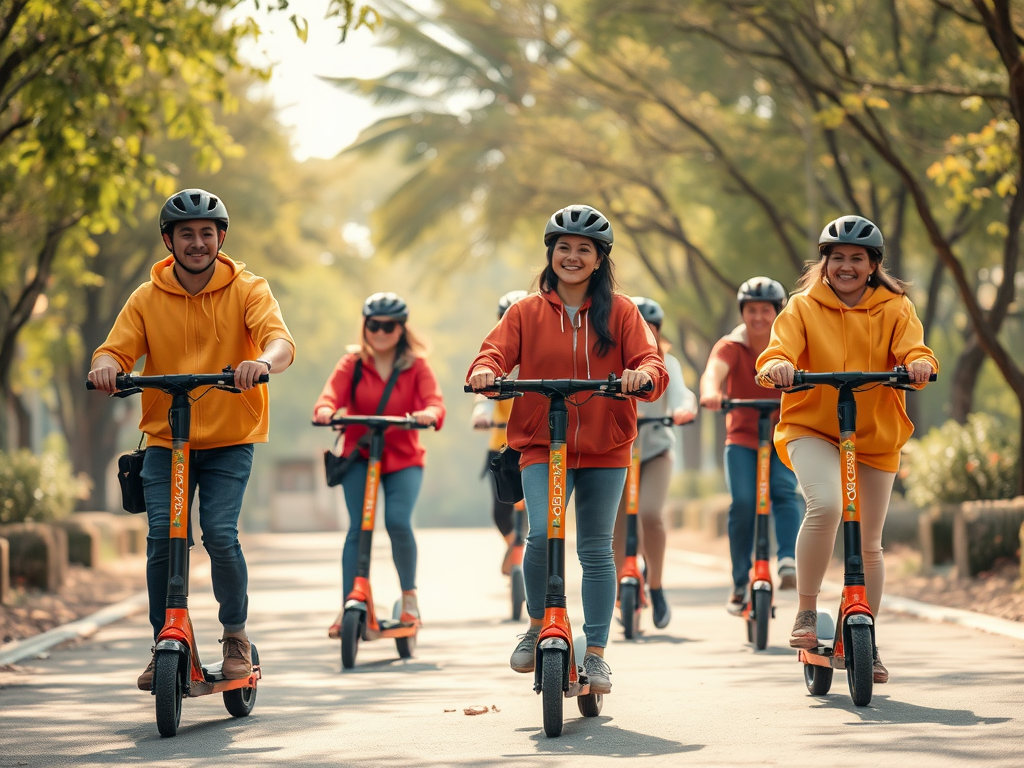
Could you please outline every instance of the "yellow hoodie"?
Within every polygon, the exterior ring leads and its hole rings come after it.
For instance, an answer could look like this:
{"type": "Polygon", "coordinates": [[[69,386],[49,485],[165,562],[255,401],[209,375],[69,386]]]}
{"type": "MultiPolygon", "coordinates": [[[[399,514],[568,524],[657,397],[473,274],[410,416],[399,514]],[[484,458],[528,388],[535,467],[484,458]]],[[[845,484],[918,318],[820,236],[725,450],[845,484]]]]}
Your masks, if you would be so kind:
{"type": "MultiPolygon", "coordinates": [[[[938,373],[938,362],[923,340],[923,327],[910,300],[883,287],[868,288],[855,308],[846,306],[826,284],[818,282],[792,298],[774,322],[770,342],[757,361],[758,372],[774,362],[787,361],[797,369],[812,372],[852,371],[884,371],[919,360],[928,361],[938,373]]],[[[882,386],[857,393],[857,459],[870,467],[889,472],[898,471],[900,450],[912,434],[914,428],[905,411],[905,392],[882,386]]],[[[837,390],[829,386],[821,386],[805,391],[783,394],[780,420],[774,438],[780,458],[789,466],[787,442],[804,437],[817,437],[838,445],[837,390]]]]}
{"type": "MultiPolygon", "coordinates": [[[[220,372],[227,365],[235,367],[244,360],[256,359],[270,341],[281,338],[295,346],[266,280],[244,270],[245,265],[219,253],[213,276],[205,288],[193,297],[180,285],[174,273],[172,255],[152,266],[151,279],[134,291],[117,318],[104,344],[93,354],[93,360],[104,353],[114,358],[124,372],[131,371],[139,358],[146,356],[143,375],[220,372]]],[[[268,441],[269,409],[267,386],[258,386],[239,395],[213,389],[192,405],[190,445],[194,450],[268,441]]],[[[142,392],[142,417],[139,428],[147,435],[147,446],[172,446],[168,418],[171,396],[148,388],[142,392]]]]}

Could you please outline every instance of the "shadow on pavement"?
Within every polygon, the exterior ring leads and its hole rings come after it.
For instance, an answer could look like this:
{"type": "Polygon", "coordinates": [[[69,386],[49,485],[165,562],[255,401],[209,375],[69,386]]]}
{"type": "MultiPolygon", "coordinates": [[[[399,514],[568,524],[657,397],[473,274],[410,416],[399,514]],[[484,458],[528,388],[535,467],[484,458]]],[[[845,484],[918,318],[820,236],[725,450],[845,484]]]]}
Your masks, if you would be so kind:
{"type": "MultiPolygon", "coordinates": [[[[703,750],[704,745],[683,743],[624,729],[610,724],[613,718],[609,716],[601,716],[594,718],[573,717],[567,712],[561,736],[556,738],[548,738],[540,728],[521,728],[516,731],[527,733],[534,732],[530,739],[535,742],[537,753],[552,755],[585,755],[603,757],[634,758],[672,755],[703,750]]],[[[508,758],[525,757],[529,755],[504,755],[508,758]]]]}
{"type": "Polygon", "coordinates": [[[856,707],[845,692],[837,692],[826,697],[815,697],[816,709],[836,709],[848,711],[860,717],[860,722],[848,723],[852,725],[895,724],[932,724],[956,727],[999,724],[1007,722],[1012,718],[1000,717],[980,717],[970,710],[927,707],[896,700],[884,695],[874,694],[870,705],[866,707],[856,707]]]}

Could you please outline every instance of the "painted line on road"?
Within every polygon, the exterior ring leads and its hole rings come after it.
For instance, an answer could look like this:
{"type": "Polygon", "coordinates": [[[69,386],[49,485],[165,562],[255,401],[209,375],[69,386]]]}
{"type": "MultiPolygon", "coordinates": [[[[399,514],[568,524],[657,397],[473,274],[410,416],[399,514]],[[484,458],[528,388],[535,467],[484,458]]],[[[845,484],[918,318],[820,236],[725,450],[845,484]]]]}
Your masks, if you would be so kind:
{"type": "MultiPolygon", "coordinates": [[[[883,595],[882,604],[886,609],[932,621],[948,623],[1020,640],[1024,640],[1024,623],[1009,620],[976,612],[937,605],[893,595],[883,595]]],[[[731,564],[728,559],[713,555],[685,550],[670,550],[676,559],[688,564],[708,569],[731,572],[731,564]]],[[[822,589],[838,593],[843,589],[841,584],[825,581],[822,585],[822,589]]]]}
{"type": "MultiPolygon", "coordinates": [[[[0,645],[0,666],[17,663],[45,652],[54,646],[71,639],[88,637],[104,626],[146,610],[148,606],[148,591],[142,591],[117,603],[105,607],[90,615],[28,638],[0,645]]],[[[204,562],[192,571],[192,578],[205,576],[209,571],[209,564],[204,562]]]]}

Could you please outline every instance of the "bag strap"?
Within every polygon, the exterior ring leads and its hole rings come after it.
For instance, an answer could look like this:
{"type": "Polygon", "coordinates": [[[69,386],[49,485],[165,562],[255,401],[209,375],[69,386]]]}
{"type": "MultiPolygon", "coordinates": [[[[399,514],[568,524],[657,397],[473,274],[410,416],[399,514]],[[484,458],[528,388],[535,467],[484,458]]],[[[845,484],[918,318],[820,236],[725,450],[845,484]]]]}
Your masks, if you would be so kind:
{"type": "Polygon", "coordinates": [[[382,415],[388,401],[397,381],[399,370],[396,365],[394,366],[384,389],[375,415],[382,415]]]}
{"type": "Polygon", "coordinates": [[[351,405],[355,397],[356,388],[362,377],[363,365],[363,361],[361,357],[357,357],[354,368],[353,373],[350,390],[350,399],[349,404],[351,405]]]}
{"type": "MultiPolygon", "coordinates": [[[[382,415],[392,392],[397,382],[397,379],[400,372],[396,365],[392,370],[391,374],[387,381],[376,411],[375,415],[382,415]]],[[[357,443],[353,449],[348,455],[344,457],[346,461],[354,461],[357,457],[361,449],[368,448],[370,443],[368,431],[357,443]]],[[[355,372],[353,381],[358,381],[357,373],[361,377],[362,367],[362,360],[357,360],[357,367],[355,372]]],[[[350,402],[350,406],[354,399],[355,386],[353,384],[352,395],[350,402]]],[[[338,440],[341,441],[341,435],[339,434],[338,440]]]]}

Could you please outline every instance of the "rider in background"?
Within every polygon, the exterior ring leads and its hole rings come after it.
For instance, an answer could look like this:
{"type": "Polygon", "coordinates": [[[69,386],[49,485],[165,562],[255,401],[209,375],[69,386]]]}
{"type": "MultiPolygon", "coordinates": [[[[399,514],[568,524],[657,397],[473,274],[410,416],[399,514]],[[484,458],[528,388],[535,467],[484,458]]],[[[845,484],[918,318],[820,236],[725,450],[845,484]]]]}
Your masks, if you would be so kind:
{"type": "MultiPolygon", "coordinates": [[[[847,215],[828,223],[819,237],[820,260],[808,267],[798,284],[799,291],[775,322],[768,347],[758,359],[758,380],[766,387],[792,387],[795,369],[813,372],[890,370],[895,366],[906,366],[912,381],[923,387],[939,364],[923,339],[923,328],[902,283],[884,269],[884,240],[876,224],[860,216],[847,215]]],[[[775,445],[799,478],[808,504],[796,545],[799,609],[790,640],[792,648],[816,648],[816,601],[831,555],[842,511],[836,390],[827,386],[784,395],[780,422],[775,433],[775,445]]],[[[863,564],[868,602],[876,622],[885,579],[881,535],[902,448],[914,430],[905,410],[905,392],[880,385],[857,393],[857,447],[863,564]]],[[[887,683],[888,672],[875,654],[873,682],[887,683]]]]}
{"type": "MultiPolygon", "coordinates": [[[[588,205],[571,205],[554,213],[545,227],[546,265],[539,279],[540,290],[512,305],[503,320],[490,332],[469,369],[468,383],[478,392],[519,366],[519,379],[606,379],[610,374],[622,377],[622,391],[647,400],[659,398],[667,385],[667,373],[651,333],[632,300],[615,291],[614,265],[610,258],[613,241],[612,227],[605,216],[588,205]],[[649,382],[654,390],[639,392],[649,382]]],[[[622,493],[636,428],[636,408],[631,398],[620,400],[586,394],[568,400],[566,503],[576,489],[577,550],[583,571],[582,599],[587,647],[583,662],[593,693],[611,693],[611,671],[604,657],[615,602],[616,574],[612,545],[615,512],[622,493]]],[[[549,400],[540,394],[528,393],[513,408],[508,428],[508,445],[522,453],[520,463],[529,524],[524,571],[530,627],[513,652],[509,665],[519,673],[534,670],[535,650],[544,614],[546,567],[550,433],[548,427],[549,400]]]]}
{"type": "MultiPolygon", "coordinates": [[[[781,284],[766,277],[754,277],[743,283],[737,294],[742,323],[714,345],[700,383],[701,406],[709,410],[721,410],[723,399],[781,399],[781,392],[766,392],[755,381],[757,356],[768,346],[773,323],[786,302],[786,292],[781,284]]],[[[728,527],[734,587],[725,606],[730,613],[739,616],[745,604],[752,558],[757,491],[758,412],[748,409],[729,411],[726,418],[727,433],[724,453],[725,477],[732,499],[729,510],[728,527]]],[[[796,489],[797,482],[793,471],[783,463],[777,451],[773,447],[770,467],[770,493],[776,536],[780,589],[794,589],[796,585],[795,541],[800,520],[800,509],[796,489]]]]}
{"type": "MultiPolygon", "coordinates": [[[[427,345],[407,324],[409,309],[400,297],[391,293],[373,293],[363,304],[360,348],[341,357],[314,406],[314,422],[326,425],[340,408],[350,416],[376,414],[387,389],[387,401],[380,415],[413,417],[418,423],[441,428],[446,413],[437,379],[426,361],[427,345]]],[[[380,480],[385,500],[385,526],[391,541],[393,558],[402,588],[402,622],[420,618],[416,590],[417,547],[410,519],[421,487],[426,453],[415,430],[392,429],[386,432],[380,480]]],[[[341,481],[350,518],[342,559],[342,601],[350,593],[355,578],[369,451],[369,446],[358,443],[367,432],[366,426],[350,425],[344,431],[343,457],[359,448],[358,458],[345,470],[341,481]]],[[[339,637],[343,610],[328,630],[331,637],[339,637]]]]}
{"type": "MultiPolygon", "coordinates": [[[[660,629],[668,625],[672,614],[661,587],[666,543],[666,532],[662,515],[674,466],[675,437],[672,430],[659,423],[649,423],[640,427],[638,437],[641,454],[640,483],[637,511],[639,540],[638,551],[643,555],[651,598],[654,626],[660,629]]],[[[667,353],[671,346],[660,333],[665,313],[657,301],[642,297],[632,297],[651,331],[668,373],[668,385],[663,395],[654,402],[638,401],[637,406],[638,417],[670,416],[678,426],[694,420],[697,406],[696,396],[685,386],[681,365],[675,357],[667,353]]],[[[617,513],[614,542],[617,573],[622,567],[625,549],[627,499],[624,491],[617,513]]]]}
{"type": "MultiPolygon", "coordinates": [[[[476,429],[489,429],[489,439],[485,474],[492,475],[487,470],[491,461],[506,444],[506,427],[515,399],[500,400],[496,401],[483,395],[477,395],[471,418],[472,426],[476,429]]],[[[497,495],[497,488],[491,476],[493,503],[493,520],[507,546],[501,569],[502,574],[507,575],[511,574],[512,558],[516,538],[513,523],[514,505],[501,501],[497,495]]],[[[517,290],[504,294],[498,301],[498,320],[500,321],[510,306],[528,295],[527,291],[517,290]]]]}
{"type": "MultiPolygon", "coordinates": [[[[211,389],[194,400],[191,413],[189,476],[189,500],[198,486],[203,544],[210,557],[212,582],[222,627],[223,675],[230,680],[247,677],[251,672],[251,651],[245,628],[248,608],[246,563],[239,543],[237,524],[257,442],[268,442],[269,402],[267,389],[256,385],[260,375],[285,371],[293,360],[295,347],[267,281],[255,275],[220,251],[230,222],[223,200],[202,189],[185,189],[171,196],[160,209],[160,233],[170,255],[152,267],[150,278],[130,296],[103,345],[95,351],[88,381],[107,393],[116,392],[116,374],[131,371],[139,358],[146,356],[143,376],[220,372],[227,364],[235,367],[235,384],[241,395],[211,389]]],[[[172,443],[168,415],[172,396],[154,389],[143,390],[141,429],[147,442],[142,474],[149,527],[147,542],[147,579],[150,621],[155,639],[164,624],[168,575],[172,443]]],[[[155,655],[138,680],[138,688],[151,691],[155,655]]]]}

